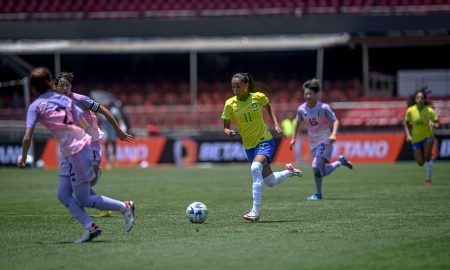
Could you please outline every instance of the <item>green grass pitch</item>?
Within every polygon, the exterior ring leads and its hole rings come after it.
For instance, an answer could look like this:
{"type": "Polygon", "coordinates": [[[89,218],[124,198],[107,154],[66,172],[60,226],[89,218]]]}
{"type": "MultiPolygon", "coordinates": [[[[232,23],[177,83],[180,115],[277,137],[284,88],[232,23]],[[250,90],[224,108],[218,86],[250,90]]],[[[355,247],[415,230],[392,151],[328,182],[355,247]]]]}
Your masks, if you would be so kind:
{"type": "MultiPolygon", "coordinates": [[[[423,186],[424,169],[409,162],[392,165],[357,165],[353,171],[343,167],[324,179],[323,191],[324,201],[308,202],[304,199],[313,193],[314,184],[310,167],[304,166],[304,178],[292,178],[273,188],[264,187],[261,217],[260,223],[247,223],[241,217],[251,209],[251,179],[248,165],[215,166],[211,168],[186,168],[164,167],[145,169],[116,169],[105,171],[96,189],[98,193],[121,199],[133,199],[136,204],[136,225],[130,233],[125,232],[121,215],[115,212],[112,218],[96,218],[95,222],[103,227],[103,234],[91,243],[78,245],[71,243],[82,234],[81,226],[58,201],[56,195],[57,171],[39,170],[0,169],[0,269],[242,269],[450,269],[450,162],[435,162],[432,187],[423,186]],[[192,224],[185,218],[185,210],[188,204],[195,201],[203,201],[209,209],[209,220],[203,224],[192,224]]],[[[99,211],[89,209],[89,213],[95,214],[99,211]]],[[[282,168],[274,165],[274,171],[282,168]]]]}

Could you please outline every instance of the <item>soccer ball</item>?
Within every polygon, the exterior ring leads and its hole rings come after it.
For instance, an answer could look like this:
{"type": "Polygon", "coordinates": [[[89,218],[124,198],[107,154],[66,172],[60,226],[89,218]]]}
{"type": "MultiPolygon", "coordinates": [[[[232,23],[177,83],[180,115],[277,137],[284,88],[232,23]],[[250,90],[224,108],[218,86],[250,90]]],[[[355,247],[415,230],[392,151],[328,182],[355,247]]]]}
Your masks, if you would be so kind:
{"type": "Polygon", "coordinates": [[[187,207],[186,211],[186,215],[189,220],[193,223],[202,223],[206,221],[207,220],[207,216],[208,210],[206,206],[206,205],[201,202],[193,202],[187,207]]]}

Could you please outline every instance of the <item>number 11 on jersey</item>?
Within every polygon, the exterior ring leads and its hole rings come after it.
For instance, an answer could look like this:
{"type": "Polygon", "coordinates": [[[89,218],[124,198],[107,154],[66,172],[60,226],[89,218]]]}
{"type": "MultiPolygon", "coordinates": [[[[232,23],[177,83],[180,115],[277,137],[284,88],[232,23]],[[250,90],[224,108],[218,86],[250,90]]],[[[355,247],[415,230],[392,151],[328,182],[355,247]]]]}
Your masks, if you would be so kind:
{"type": "Polygon", "coordinates": [[[246,112],[248,113],[244,113],[245,121],[246,122],[251,122],[252,120],[250,112],[246,112]]]}

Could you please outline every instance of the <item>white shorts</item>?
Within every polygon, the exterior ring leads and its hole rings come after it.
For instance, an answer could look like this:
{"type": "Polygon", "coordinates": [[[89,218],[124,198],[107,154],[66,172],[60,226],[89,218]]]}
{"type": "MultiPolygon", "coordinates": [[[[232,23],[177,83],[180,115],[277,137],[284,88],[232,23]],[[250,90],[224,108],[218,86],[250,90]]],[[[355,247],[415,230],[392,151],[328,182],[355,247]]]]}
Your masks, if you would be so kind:
{"type": "Polygon", "coordinates": [[[90,182],[96,178],[96,176],[93,167],[93,151],[91,147],[87,145],[79,152],[74,155],[68,157],[68,162],[70,179],[72,183],[72,185],[83,184],[87,182],[90,182]]]}
{"type": "Polygon", "coordinates": [[[325,159],[328,163],[329,161],[330,163],[333,150],[333,144],[322,143],[320,144],[311,150],[311,151],[313,158],[317,157],[321,157],[325,159]]]}
{"type": "MultiPolygon", "coordinates": [[[[90,146],[91,147],[92,163],[95,166],[100,167],[101,161],[102,161],[101,150],[101,146],[98,140],[97,142],[92,142],[90,146]]],[[[59,175],[62,176],[70,176],[70,172],[69,157],[66,157],[61,161],[60,166],[59,175]]]]}

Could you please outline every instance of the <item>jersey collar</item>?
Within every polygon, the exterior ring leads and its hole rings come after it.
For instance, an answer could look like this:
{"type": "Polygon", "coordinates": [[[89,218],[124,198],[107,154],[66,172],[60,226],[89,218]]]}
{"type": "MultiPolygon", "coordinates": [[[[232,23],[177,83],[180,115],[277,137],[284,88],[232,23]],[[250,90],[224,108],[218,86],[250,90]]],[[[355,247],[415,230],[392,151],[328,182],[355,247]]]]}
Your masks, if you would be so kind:
{"type": "Polygon", "coordinates": [[[241,102],[245,102],[246,101],[250,98],[251,94],[249,92],[247,96],[248,97],[246,97],[243,99],[240,98],[236,96],[237,100],[241,102]]]}

